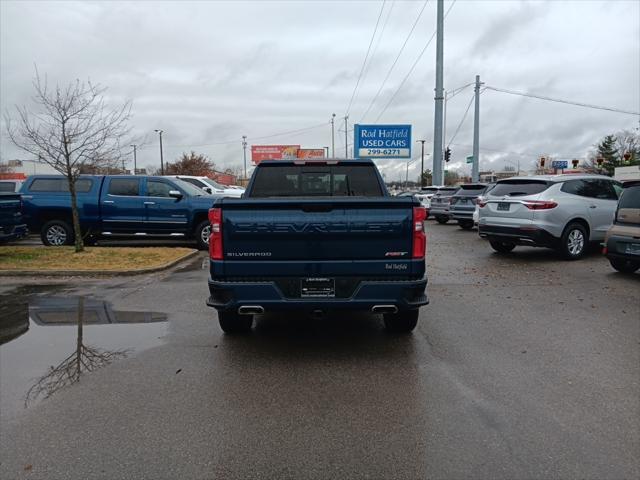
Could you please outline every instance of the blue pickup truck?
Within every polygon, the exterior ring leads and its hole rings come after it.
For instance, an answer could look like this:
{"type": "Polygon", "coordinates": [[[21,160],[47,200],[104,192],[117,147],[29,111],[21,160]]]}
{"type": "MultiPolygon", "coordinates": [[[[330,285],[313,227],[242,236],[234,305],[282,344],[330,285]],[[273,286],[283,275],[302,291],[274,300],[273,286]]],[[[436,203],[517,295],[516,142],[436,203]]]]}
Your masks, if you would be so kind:
{"type": "Polygon", "coordinates": [[[211,223],[209,297],[207,304],[217,310],[221,328],[228,333],[248,332],[251,328],[254,315],[278,310],[298,310],[316,314],[339,310],[357,310],[383,314],[387,330],[406,333],[417,326],[419,307],[427,304],[425,262],[426,239],[423,227],[426,211],[414,197],[390,197],[374,162],[357,160],[315,161],[264,161],[257,166],[243,198],[218,198],[208,215],[211,223]]]}
{"type": "MultiPolygon", "coordinates": [[[[217,197],[208,194],[188,183],[180,180],[161,177],[116,175],[112,176],[83,176],[76,181],[76,187],[81,229],[84,237],[89,243],[99,238],[182,238],[195,239],[201,249],[207,250],[210,234],[208,211],[217,197]]],[[[66,178],[58,175],[37,175],[28,177],[21,190],[24,206],[25,220],[30,230],[39,232],[43,243],[48,246],[69,245],[75,241],[72,225],[71,200],[66,178]]]]}

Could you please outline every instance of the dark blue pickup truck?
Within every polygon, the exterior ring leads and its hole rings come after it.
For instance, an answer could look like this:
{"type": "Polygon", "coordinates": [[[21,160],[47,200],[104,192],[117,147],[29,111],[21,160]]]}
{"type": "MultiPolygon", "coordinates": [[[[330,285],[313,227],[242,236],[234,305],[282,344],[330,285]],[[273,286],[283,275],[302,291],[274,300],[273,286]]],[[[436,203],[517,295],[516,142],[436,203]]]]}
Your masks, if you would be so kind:
{"type": "MultiPolygon", "coordinates": [[[[167,237],[196,239],[200,248],[207,250],[210,232],[210,227],[207,215],[216,197],[208,194],[186,182],[162,177],[117,175],[113,176],[80,176],[76,182],[76,187],[81,229],[85,238],[90,242],[98,238],[163,238],[167,237]]],[[[74,238],[71,217],[71,201],[66,177],[53,175],[38,175],[29,177],[22,187],[25,219],[30,230],[40,232],[42,242],[49,246],[73,244],[74,238]]]]}
{"type": "Polygon", "coordinates": [[[4,192],[0,191],[0,243],[12,241],[24,237],[28,233],[26,225],[23,218],[22,207],[23,209],[21,195],[13,192],[4,192]]]}
{"type": "Polygon", "coordinates": [[[221,328],[228,333],[249,331],[253,322],[253,315],[278,310],[299,310],[317,314],[337,310],[357,310],[384,314],[385,325],[389,331],[410,331],[416,326],[419,306],[427,305],[425,263],[426,238],[423,227],[426,211],[414,197],[390,197],[374,162],[357,160],[315,161],[264,161],[257,166],[243,199],[222,198],[217,200],[208,215],[211,223],[209,296],[208,305],[217,309],[221,328]]]}

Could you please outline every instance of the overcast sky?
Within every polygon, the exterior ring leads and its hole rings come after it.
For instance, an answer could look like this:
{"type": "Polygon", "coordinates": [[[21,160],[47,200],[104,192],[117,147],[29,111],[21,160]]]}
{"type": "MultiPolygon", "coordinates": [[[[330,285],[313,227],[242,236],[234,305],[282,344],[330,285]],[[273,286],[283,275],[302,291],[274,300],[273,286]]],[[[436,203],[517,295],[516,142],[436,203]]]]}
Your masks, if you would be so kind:
{"type": "MultiPolygon", "coordinates": [[[[0,1],[0,105],[5,112],[30,101],[35,63],[50,81],[64,84],[76,78],[89,79],[108,87],[109,100],[115,103],[130,99],[133,103],[132,127],[139,138],[147,137],[147,145],[139,151],[138,165],[159,165],[157,129],[163,129],[165,158],[171,160],[191,149],[208,155],[221,168],[242,165],[241,136],[248,135],[249,144],[300,144],[304,147],[331,146],[330,115],[345,116],[383,1],[300,1],[100,2],[0,1]],[[310,128],[302,132],[265,138],[273,134],[310,128]]],[[[445,21],[445,87],[448,91],[472,82],[478,73],[485,85],[640,112],[640,1],[509,1],[457,0],[445,21]]],[[[430,0],[384,88],[367,116],[362,118],[388,72],[425,1],[386,1],[366,69],[349,111],[350,123],[412,123],[415,138],[433,139],[435,68],[435,39],[401,88],[397,89],[435,30],[436,0],[430,0]]],[[[605,135],[621,129],[637,129],[639,117],[536,100],[487,90],[481,96],[481,169],[502,169],[508,160],[529,169],[537,155],[545,154],[567,159],[585,156],[590,147],[605,135]]],[[[453,164],[465,171],[464,158],[472,153],[473,107],[451,145],[453,164]]],[[[448,102],[447,140],[449,144],[473,93],[470,87],[448,102]]],[[[379,162],[388,179],[404,178],[406,160],[379,162]]],[[[1,159],[25,158],[2,135],[1,159]]],[[[344,127],[336,122],[336,153],[344,155],[344,127]]],[[[410,176],[417,178],[420,161],[411,165],[410,176]]]]}

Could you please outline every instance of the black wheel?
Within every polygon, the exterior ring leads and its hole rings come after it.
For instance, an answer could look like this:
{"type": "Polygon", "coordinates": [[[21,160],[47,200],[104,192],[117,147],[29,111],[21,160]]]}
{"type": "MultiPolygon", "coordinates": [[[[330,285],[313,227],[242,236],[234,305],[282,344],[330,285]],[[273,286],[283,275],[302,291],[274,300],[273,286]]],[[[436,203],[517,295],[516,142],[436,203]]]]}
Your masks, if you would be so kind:
{"type": "Polygon", "coordinates": [[[465,230],[469,230],[473,229],[474,225],[474,222],[469,220],[461,220],[458,222],[460,227],[465,230]]]}
{"type": "Polygon", "coordinates": [[[588,245],[588,237],[586,229],[581,223],[570,223],[565,229],[561,238],[559,250],[566,260],[576,260],[582,257],[586,253],[588,245]]]}
{"type": "Polygon", "coordinates": [[[438,223],[442,224],[446,224],[449,220],[450,219],[446,216],[437,216],[435,217],[438,223]]]}
{"type": "Polygon", "coordinates": [[[209,220],[204,220],[196,227],[195,234],[199,250],[208,250],[209,246],[209,239],[211,232],[211,226],[209,220]]]}
{"type": "Polygon", "coordinates": [[[419,315],[419,310],[409,310],[391,314],[384,314],[384,321],[387,332],[398,333],[407,333],[412,331],[416,327],[419,315]]]}
{"type": "Polygon", "coordinates": [[[49,246],[55,246],[72,245],[74,242],[74,235],[72,227],[67,222],[60,220],[52,220],[45,223],[41,230],[41,240],[44,245],[49,246]]]}
{"type": "Polygon", "coordinates": [[[501,253],[508,253],[512,251],[515,247],[515,244],[493,240],[491,240],[490,243],[491,246],[496,252],[501,253]]]}
{"type": "Polygon", "coordinates": [[[228,334],[237,334],[248,333],[251,329],[253,322],[253,315],[239,315],[238,313],[231,311],[222,312],[218,311],[219,324],[223,331],[228,334]]]}
{"type": "Polygon", "coordinates": [[[609,258],[610,263],[614,269],[622,273],[633,273],[639,269],[640,269],[640,262],[631,260],[609,258]]]}

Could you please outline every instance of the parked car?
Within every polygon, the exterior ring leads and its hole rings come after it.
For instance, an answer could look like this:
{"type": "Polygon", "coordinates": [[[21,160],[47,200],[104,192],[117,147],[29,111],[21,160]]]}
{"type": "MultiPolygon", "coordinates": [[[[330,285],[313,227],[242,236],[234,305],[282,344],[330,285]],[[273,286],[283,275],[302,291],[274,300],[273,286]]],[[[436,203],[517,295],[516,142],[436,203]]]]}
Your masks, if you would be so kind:
{"type": "Polygon", "coordinates": [[[479,202],[479,235],[489,241],[493,249],[500,253],[510,252],[518,245],[524,245],[555,248],[567,259],[578,259],[584,255],[590,242],[601,242],[613,221],[621,184],[606,176],[565,174],[513,178],[499,181],[479,202]]]}
{"type": "MultiPolygon", "coordinates": [[[[210,195],[182,180],[163,177],[118,175],[114,176],[82,176],[76,181],[77,201],[82,232],[89,242],[102,238],[122,237],[127,238],[182,238],[195,239],[202,250],[208,248],[210,229],[207,214],[217,196],[210,195]]],[[[48,246],[68,245],[74,242],[71,214],[71,201],[66,177],[53,175],[36,175],[28,178],[20,191],[23,195],[25,220],[32,231],[39,232],[43,243],[48,246]]]]}
{"type": "Polygon", "coordinates": [[[633,273],[640,268],[640,181],[630,181],[623,184],[623,191],[620,197],[615,214],[614,222],[605,237],[603,253],[607,256],[613,268],[624,273],[633,273]]]}
{"type": "Polygon", "coordinates": [[[412,196],[416,198],[425,209],[425,215],[426,215],[425,219],[429,218],[429,207],[430,203],[428,197],[421,191],[407,191],[396,195],[401,197],[406,196],[412,196]]]}
{"type": "Polygon", "coordinates": [[[461,228],[471,230],[474,226],[473,214],[476,208],[476,199],[483,194],[487,188],[487,184],[481,183],[462,184],[459,190],[450,199],[450,205],[449,209],[451,218],[457,221],[461,228]]]}
{"type": "Polygon", "coordinates": [[[245,190],[239,187],[235,188],[222,185],[205,176],[197,176],[177,175],[175,176],[166,176],[169,178],[176,178],[192,184],[210,194],[227,196],[240,198],[245,190]]]}
{"type": "Polygon", "coordinates": [[[28,232],[27,227],[23,219],[21,194],[12,192],[0,192],[0,243],[4,243],[16,240],[26,236],[28,232]]]}
{"type": "Polygon", "coordinates": [[[22,180],[9,179],[0,180],[0,193],[15,193],[19,192],[23,182],[22,180]]]}
{"type": "Polygon", "coordinates": [[[433,216],[441,224],[446,224],[450,218],[450,212],[449,210],[451,197],[460,189],[456,186],[454,187],[442,187],[430,198],[430,216],[433,216]]]}
{"type": "Polygon", "coordinates": [[[226,332],[247,332],[251,327],[254,315],[278,310],[300,310],[317,314],[337,310],[364,311],[383,314],[387,330],[406,333],[416,327],[419,306],[427,305],[425,263],[426,239],[423,226],[424,210],[412,195],[390,197],[374,163],[369,160],[340,160],[329,164],[320,160],[294,161],[262,161],[257,167],[242,199],[219,198],[209,213],[212,230],[210,254],[209,305],[217,310],[221,328],[226,332]]]}

